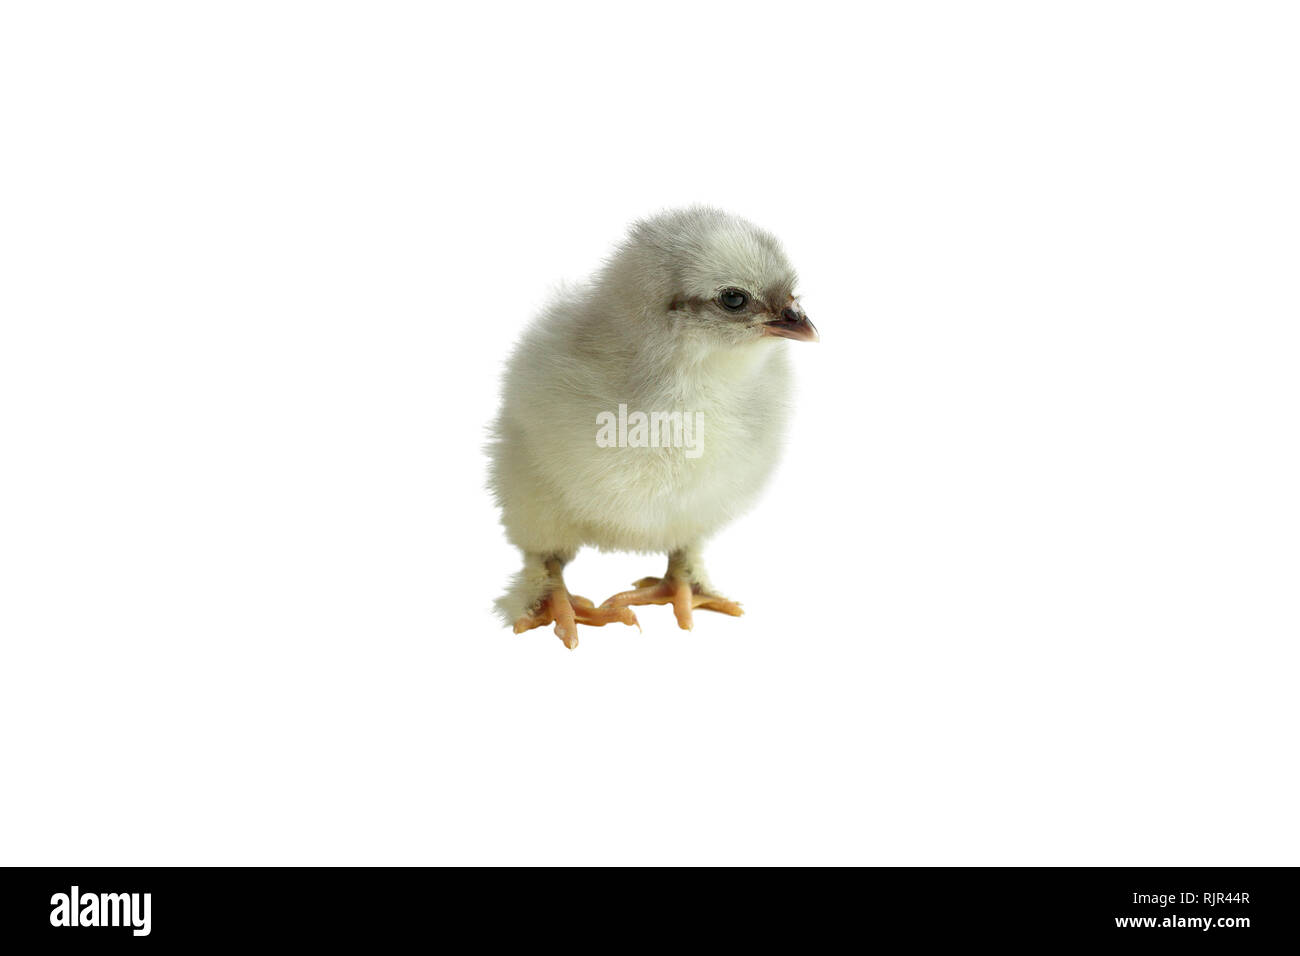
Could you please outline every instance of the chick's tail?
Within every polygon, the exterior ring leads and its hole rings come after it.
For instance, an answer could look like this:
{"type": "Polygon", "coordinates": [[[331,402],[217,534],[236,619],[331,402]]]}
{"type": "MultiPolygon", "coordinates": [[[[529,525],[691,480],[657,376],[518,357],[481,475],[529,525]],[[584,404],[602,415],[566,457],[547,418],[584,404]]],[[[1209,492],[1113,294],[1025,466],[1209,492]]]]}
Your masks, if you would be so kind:
{"type": "Polygon", "coordinates": [[[524,565],[512,578],[506,593],[497,599],[495,603],[498,615],[507,626],[513,626],[515,622],[535,611],[549,594],[553,585],[552,572],[547,568],[544,556],[526,553],[524,565]]]}

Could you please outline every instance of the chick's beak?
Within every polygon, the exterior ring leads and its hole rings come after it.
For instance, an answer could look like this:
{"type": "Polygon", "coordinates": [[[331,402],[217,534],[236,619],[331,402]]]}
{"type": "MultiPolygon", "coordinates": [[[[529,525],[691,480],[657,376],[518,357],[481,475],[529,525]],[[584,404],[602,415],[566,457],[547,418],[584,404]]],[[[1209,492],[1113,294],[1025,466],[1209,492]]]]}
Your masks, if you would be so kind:
{"type": "Polygon", "coordinates": [[[801,309],[788,307],[783,310],[780,318],[764,323],[762,327],[762,335],[781,337],[802,341],[819,342],[819,335],[815,327],[801,309]]]}

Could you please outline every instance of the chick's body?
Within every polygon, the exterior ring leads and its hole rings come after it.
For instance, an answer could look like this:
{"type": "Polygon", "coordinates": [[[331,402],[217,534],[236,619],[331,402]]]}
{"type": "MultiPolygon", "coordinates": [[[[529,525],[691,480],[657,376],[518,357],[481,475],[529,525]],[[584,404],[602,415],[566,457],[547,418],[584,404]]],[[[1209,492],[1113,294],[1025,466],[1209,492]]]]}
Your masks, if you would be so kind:
{"type": "Polygon", "coordinates": [[[608,550],[671,552],[701,540],[746,508],[773,467],[785,414],[789,376],[787,359],[779,349],[763,349],[742,357],[714,354],[687,364],[670,355],[637,354],[644,350],[599,346],[608,320],[596,302],[580,293],[560,299],[551,308],[551,319],[534,325],[519,344],[508,368],[493,471],[509,540],[526,551],[575,550],[586,544],[608,550]],[[685,447],[597,447],[598,415],[617,412],[620,404],[633,411],[693,413],[700,426],[694,458],[685,447]]]}
{"type": "Polygon", "coordinates": [[[524,567],[497,606],[518,631],[555,619],[557,632],[569,647],[577,643],[575,623],[634,622],[628,604],[673,603],[680,623],[689,627],[692,606],[739,614],[739,607],[711,593],[697,554],[703,540],[751,505],[776,463],[790,399],[790,373],[783,339],[816,337],[792,296],[794,275],[776,241],[752,225],[716,210],[696,208],[641,221],[590,284],[562,293],[532,324],[514,351],[505,374],[503,402],[491,445],[491,480],[509,539],[524,552],[524,567]],[[607,550],[669,553],[669,573],[596,608],[565,591],[560,570],[584,544],[607,550]],[[680,415],[689,432],[662,430],[659,447],[603,447],[597,440],[600,422],[618,416],[621,405],[626,415],[680,415]]]}

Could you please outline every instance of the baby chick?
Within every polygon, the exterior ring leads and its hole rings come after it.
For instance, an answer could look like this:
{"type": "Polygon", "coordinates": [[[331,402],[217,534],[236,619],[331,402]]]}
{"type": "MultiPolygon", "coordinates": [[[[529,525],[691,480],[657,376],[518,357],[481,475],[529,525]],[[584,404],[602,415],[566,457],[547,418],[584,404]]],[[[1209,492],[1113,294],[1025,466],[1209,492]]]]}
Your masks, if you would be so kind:
{"type": "Polygon", "coordinates": [[[516,633],[550,623],[567,648],[578,646],[577,624],[637,623],[631,605],[672,604],[679,626],[690,629],[695,607],[740,616],[741,607],[715,593],[705,574],[699,551],[707,538],[751,505],[776,464],[790,399],[790,375],[784,339],[816,341],[819,336],[794,295],[796,276],[776,238],[742,219],[708,207],[695,207],[640,220],[589,284],[562,294],[528,328],[511,357],[504,378],[502,406],[492,433],[490,480],[509,540],[523,551],[524,565],[496,606],[516,633]],[[645,578],[599,605],[568,592],[561,571],[584,544],[607,550],[668,553],[664,576],[645,578]],[[648,430],[623,427],[638,412],[658,423],[648,430]],[[608,441],[616,414],[619,418],[618,442],[608,441]],[[597,441],[602,421],[607,424],[606,441],[597,441]]]}

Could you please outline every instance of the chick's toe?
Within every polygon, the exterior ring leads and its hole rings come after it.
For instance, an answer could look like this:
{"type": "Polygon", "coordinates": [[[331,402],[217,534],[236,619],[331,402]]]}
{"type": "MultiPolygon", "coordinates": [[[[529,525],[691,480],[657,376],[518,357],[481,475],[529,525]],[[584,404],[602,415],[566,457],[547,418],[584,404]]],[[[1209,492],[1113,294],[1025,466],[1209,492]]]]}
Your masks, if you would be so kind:
{"type": "Polygon", "coordinates": [[[630,606],[672,604],[679,627],[689,630],[693,628],[692,609],[712,610],[733,616],[743,616],[743,609],[738,603],[703,590],[701,586],[677,577],[646,577],[637,581],[633,590],[618,593],[606,600],[600,607],[607,609],[626,608],[630,606]]]}
{"type": "Polygon", "coordinates": [[[555,635],[571,650],[578,646],[577,623],[596,627],[615,622],[640,627],[634,613],[628,607],[596,608],[590,600],[580,596],[569,595],[563,586],[556,586],[534,611],[519,618],[514,622],[513,629],[516,634],[555,622],[555,635]]]}

